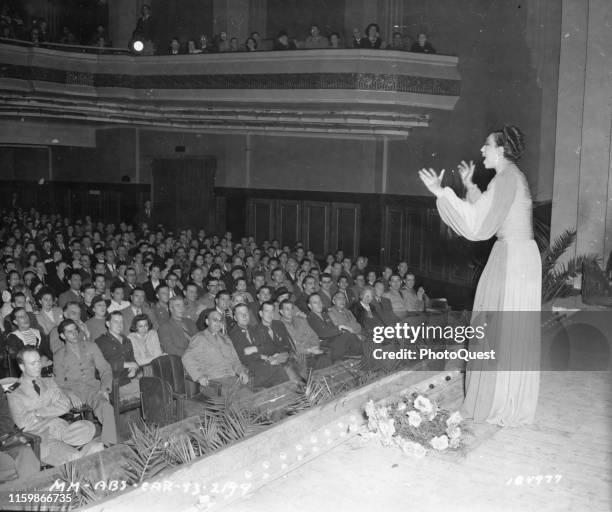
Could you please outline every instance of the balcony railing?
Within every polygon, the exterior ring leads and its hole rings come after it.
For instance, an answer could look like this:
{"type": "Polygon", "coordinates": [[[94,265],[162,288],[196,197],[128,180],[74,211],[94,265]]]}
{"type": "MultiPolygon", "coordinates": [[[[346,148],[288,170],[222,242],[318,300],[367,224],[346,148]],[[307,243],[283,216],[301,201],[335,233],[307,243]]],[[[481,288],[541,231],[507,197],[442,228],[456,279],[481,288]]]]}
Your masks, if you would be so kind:
{"type": "Polygon", "coordinates": [[[141,125],[203,130],[318,132],[348,135],[377,135],[406,136],[412,127],[428,125],[430,117],[435,111],[453,109],[460,93],[460,80],[457,57],[374,50],[317,50],[281,52],[229,53],[168,56],[136,56],[123,52],[112,54],[105,52],[83,53],[61,51],[54,47],[0,43],[0,89],[5,100],[0,107],[0,118],[38,118],[72,120],[76,122],[141,125]]]}

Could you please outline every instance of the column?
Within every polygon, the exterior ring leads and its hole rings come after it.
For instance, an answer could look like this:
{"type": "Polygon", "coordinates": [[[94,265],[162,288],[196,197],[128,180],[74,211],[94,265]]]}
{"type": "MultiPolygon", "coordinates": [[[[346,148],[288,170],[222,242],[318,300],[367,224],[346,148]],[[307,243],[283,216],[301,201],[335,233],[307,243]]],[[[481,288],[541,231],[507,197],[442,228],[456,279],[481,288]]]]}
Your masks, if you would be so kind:
{"type": "Polygon", "coordinates": [[[610,199],[611,169],[610,165],[611,125],[612,112],[610,101],[611,94],[610,73],[612,66],[612,55],[609,50],[612,46],[612,8],[608,0],[563,0],[563,5],[558,97],[551,236],[556,237],[567,228],[576,228],[578,233],[575,246],[566,254],[566,258],[585,253],[595,253],[606,260],[612,248],[612,203],[610,199]]]}

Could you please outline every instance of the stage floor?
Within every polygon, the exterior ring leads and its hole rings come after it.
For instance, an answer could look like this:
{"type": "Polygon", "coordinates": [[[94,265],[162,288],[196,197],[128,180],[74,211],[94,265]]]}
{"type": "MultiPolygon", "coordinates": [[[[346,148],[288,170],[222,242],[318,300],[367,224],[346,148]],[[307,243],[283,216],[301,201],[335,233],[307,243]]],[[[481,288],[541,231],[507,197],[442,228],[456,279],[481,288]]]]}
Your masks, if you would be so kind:
{"type": "Polygon", "coordinates": [[[536,424],[526,429],[483,428],[480,441],[465,457],[429,456],[423,459],[407,458],[396,447],[383,448],[376,439],[353,438],[294,471],[223,509],[227,512],[287,512],[402,511],[406,510],[425,511],[453,510],[458,511],[612,511],[611,489],[612,457],[612,381],[610,372],[543,372],[536,424]]]}

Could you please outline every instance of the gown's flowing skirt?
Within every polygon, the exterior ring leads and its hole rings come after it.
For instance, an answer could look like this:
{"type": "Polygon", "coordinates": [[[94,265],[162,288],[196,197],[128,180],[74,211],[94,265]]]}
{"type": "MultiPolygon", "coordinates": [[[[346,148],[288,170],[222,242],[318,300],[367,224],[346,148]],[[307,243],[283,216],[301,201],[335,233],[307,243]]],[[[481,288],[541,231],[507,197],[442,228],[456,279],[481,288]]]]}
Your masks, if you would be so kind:
{"type": "Polygon", "coordinates": [[[541,283],[541,260],[537,244],[532,240],[498,240],[494,246],[477,288],[472,317],[472,325],[485,325],[485,337],[479,345],[470,346],[470,351],[477,347],[495,350],[495,360],[490,362],[484,361],[470,361],[467,368],[466,381],[466,397],[460,413],[465,417],[476,421],[511,426],[533,423],[539,390],[541,283]]]}

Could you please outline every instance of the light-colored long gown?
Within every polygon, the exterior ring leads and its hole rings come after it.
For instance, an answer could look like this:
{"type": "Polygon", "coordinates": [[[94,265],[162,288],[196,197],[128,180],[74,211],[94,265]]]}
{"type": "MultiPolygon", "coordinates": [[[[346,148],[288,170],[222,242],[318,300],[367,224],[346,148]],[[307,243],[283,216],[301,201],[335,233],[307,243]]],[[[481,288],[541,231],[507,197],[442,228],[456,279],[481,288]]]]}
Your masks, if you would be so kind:
{"type": "Polygon", "coordinates": [[[472,241],[485,240],[497,234],[497,238],[478,284],[473,308],[472,325],[484,325],[485,338],[481,344],[473,343],[469,346],[495,350],[496,358],[494,362],[474,361],[468,363],[466,378],[466,396],[461,409],[462,415],[475,421],[511,426],[533,423],[535,414],[539,389],[540,363],[541,260],[538,248],[533,238],[531,198],[526,178],[515,165],[511,164],[495,176],[484,193],[470,191],[466,200],[459,199],[448,186],[436,203],[441,217],[456,233],[472,241]]]}

